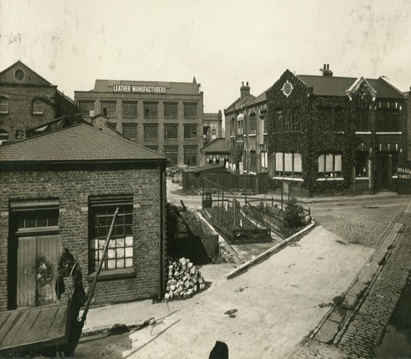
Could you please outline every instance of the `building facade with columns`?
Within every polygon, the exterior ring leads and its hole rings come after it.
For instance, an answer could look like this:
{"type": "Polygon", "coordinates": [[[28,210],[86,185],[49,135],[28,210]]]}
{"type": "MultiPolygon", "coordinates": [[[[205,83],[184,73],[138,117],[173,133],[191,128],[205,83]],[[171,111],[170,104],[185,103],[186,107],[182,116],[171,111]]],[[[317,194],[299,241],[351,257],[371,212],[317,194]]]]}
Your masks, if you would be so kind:
{"type": "Polygon", "coordinates": [[[203,145],[203,94],[194,77],[193,82],[163,82],[141,81],[105,80],[96,80],[94,88],[90,91],[75,91],[75,100],[79,107],[84,119],[90,122],[100,114],[108,118],[110,126],[132,141],[163,154],[169,159],[169,166],[198,166],[200,162],[200,151],[203,145]]]}

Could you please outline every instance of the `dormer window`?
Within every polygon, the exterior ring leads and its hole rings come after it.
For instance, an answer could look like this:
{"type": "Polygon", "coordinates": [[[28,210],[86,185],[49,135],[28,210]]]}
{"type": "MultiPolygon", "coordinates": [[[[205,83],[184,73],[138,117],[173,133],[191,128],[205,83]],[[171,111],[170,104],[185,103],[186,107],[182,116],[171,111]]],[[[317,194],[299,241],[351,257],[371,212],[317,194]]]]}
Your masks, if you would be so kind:
{"type": "Polygon", "coordinates": [[[33,115],[42,115],[43,113],[43,102],[40,100],[34,100],[33,103],[32,107],[32,111],[33,115]]]}
{"type": "Polygon", "coordinates": [[[8,114],[8,99],[4,97],[0,97],[0,114],[8,114]]]}

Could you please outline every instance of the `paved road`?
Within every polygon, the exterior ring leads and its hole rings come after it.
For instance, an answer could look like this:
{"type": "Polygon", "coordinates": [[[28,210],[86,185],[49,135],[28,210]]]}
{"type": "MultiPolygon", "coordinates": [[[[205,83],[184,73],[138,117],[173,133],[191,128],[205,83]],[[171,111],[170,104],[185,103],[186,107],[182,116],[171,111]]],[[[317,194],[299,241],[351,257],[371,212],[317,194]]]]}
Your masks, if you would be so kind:
{"type": "Polygon", "coordinates": [[[207,358],[217,339],[228,344],[231,358],[282,358],[316,325],[326,312],[333,299],[345,290],[373,251],[371,248],[345,243],[343,239],[321,227],[317,227],[298,243],[282,251],[243,275],[214,287],[189,301],[182,302],[173,302],[169,304],[171,312],[179,310],[163,320],[161,324],[153,328],[146,328],[130,335],[132,348],[122,354],[134,358],[207,358]]]}

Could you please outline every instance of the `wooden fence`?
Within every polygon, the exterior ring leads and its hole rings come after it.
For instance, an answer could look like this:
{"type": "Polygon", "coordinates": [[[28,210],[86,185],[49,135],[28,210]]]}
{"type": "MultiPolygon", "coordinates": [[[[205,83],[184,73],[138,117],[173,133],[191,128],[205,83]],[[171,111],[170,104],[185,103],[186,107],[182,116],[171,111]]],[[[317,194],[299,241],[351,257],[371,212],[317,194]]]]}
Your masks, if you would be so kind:
{"type": "Polygon", "coordinates": [[[226,170],[219,170],[221,171],[209,172],[183,172],[183,191],[187,192],[194,189],[206,189],[215,188],[212,183],[206,181],[202,182],[204,177],[215,184],[237,192],[242,191],[249,192],[253,192],[258,194],[267,193],[268,189],[268,177],[267,173],[260,173],[255,175],[245,174],[241,175],[230,172],[226,170]]]}

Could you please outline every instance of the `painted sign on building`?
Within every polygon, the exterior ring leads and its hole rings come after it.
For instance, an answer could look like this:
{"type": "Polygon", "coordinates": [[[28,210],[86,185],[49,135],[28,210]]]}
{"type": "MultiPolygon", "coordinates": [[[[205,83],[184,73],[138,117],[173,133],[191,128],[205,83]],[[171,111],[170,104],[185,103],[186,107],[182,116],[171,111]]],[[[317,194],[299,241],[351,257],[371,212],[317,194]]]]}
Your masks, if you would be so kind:
{"type": "Polygon", "coordinates": [[[399,166],[397,170],[398,182],[398,194],[411,194],[411,165],[403,165],[400,168],[399,166]]]}
{"type": "Polygon", "coordinates": [[[141,93],[157,93],[159,94],[163,93],[167,93],[167,88],[164,86],[155,86],[135,85],[113,85],[113,92],[120,92],[141,93]]]}

